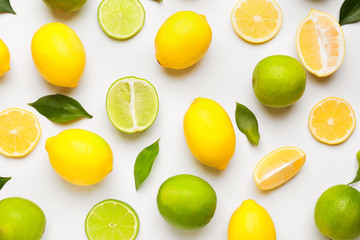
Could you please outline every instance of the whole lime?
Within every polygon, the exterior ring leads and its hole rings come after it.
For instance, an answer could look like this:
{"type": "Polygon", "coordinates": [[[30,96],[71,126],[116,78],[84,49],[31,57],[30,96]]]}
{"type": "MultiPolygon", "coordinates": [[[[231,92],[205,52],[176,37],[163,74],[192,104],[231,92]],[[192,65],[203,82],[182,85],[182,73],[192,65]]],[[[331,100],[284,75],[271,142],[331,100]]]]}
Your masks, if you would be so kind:
{"type": "Polygon", "coordinates": [[[300,63],[295,59],[291,57],[282,55],[275,55],[262,59],[256,66],[253,72],[253,76],[252,81],[254,93],[260,102],[267,106],[277,108],[289,106],[295,103],[299,99],[300,99],[304,92],[306,84],[306,74],[304,69],[300,63]]]}
{"type": "Polygon", "coordinates": [[[23,198],[17,197],[13,197],[11,198],[7,198],[0,201],[0,240],[39,240],[42,236],[45,229],[46,221],[45,216],[43,212],[36,204],[29,200],[23,198]]]}
{"type": "Polygon", "coordinates": [[[178,228],[186,230],[195,230],[206,226],[212,218],[215,212],[217,200],[216,193],[209,183],[198,177],[191,175],[184,174],[174,176],[166,180],[161,186],[158,192],[157,199],[157,203],[158,209],[163,218],[170,224],[178,228]]]}
{"type": "Polygon", "coordinates": [[[46,4],[49,7],[54,10],[62,12],[74,12],[78,10],[85,4],[87,0],[43,0],[46,4]]]}
{"type": "Polygon", "coordinates": [[[345,185],[337,185],[330,188],[323,193],[318,200],[315,207],[315,222],[320,232],[325,236],[333,240],[352,240],[357,239],[360,235],[360,192],[352,187],[345,185]]]}

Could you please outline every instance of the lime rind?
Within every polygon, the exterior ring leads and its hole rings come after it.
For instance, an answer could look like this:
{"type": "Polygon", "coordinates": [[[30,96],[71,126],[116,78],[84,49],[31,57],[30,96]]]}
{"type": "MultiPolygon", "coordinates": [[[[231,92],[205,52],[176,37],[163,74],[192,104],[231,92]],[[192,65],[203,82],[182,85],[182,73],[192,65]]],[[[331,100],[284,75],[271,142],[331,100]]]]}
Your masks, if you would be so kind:
{"type": "Polygon", "coordinates": [[[158,95],[154,86],[148,81],[144,79],[131,76],[130,77],[126,77],[116,80],[109,88],[106,99],[106,107],[108,116],[112,124],[119,130],[126,133],[132,133],[141,132],[149,128],[153,124],[157,117],[159,109],[159,102],[158,95]],[[142,91],[136,91],[135,88],[142,91]]]}
{"type": "MultiPolygon", "coordinates": [[[[113,199],[108,199],[100,202],[93,207],[89,212],[86,218],[85,223],[85,229],[87,236],[89,240],[97,240],[101,239],[112,240],[135,240],[138,234],[140,223],[139,218],[136,211],[130,205],[125,202],[119,200],[113,199]],[[132,225],[125,224],[120,226],[127,229],[135,229],[131,233],[131,237],[125,237],[124,235],[118,228],[114,231],[106,231],[104,227],[109,226],[109,227],[113,224],[108,222],[114,218],[116,214],[115,212],[124,212],[124,216],[120,216],[119,220],[122,221],[130,218],[134,224],[132,225]],[[96,231],[94,236],[94,230],[91,230],[93,222],[97,223],[99,227],[97,233],[96,231]],[[111,205],[113,211],[106,211],[106,208],[110,208],[111,205]],[[101,209],[102,212],[106,217],[99,215],[101,209]],[[114,209],[117,207],[119,209],[114,209]],[[121,235],[121,238],[118,236],[121,235]]],[[[110,229],[114,229],[116,228],[108,228],[110,229]]]]}
{"type": "Polygon", "coordinates": [[[143,26],[145,21],[145,11],[141,3],[137,0],[103,0],[100,4],[98,10],[98,17],[99,23],[104,32],[109,36],[113,38],[123,40],[131,38],[139,32],[143,26]]]}

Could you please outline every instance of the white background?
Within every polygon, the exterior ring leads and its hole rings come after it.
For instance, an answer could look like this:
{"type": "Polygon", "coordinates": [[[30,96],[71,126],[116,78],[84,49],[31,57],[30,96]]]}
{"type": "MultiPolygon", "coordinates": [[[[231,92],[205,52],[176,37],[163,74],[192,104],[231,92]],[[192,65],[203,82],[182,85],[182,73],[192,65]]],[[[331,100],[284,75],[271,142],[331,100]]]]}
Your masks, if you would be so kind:
{"type": "Polygon", "coordinates": [[[0,156],[0,175],[13,177],[0,192],[0,199],[15,196],[27,198],[39,205],[45,212],[47,223],[43,240],[85,240],[84,220],[91,207],[104,199],[113,198],[127,202],[135,208],[140,218],[140,228],[138,239],[148,240],[187,239],[227,239],[227,225],[233,211],[246,199],[253,199],[268,210],[274,221],[279,240],[324,240],[314,224],[313,211],[317,199],[321,193],[331,186],[351,182],[358,168],[355,155],[359,148],[360,135],[358,127],[346,142],[337,146],[330,146],[319,143],[310,134],[307,124],[309,112],[316,103],[326,97],[335,96],[346,99],[353,107],[356,115],[360,117],[359,71],[360,35],[360,23],[343,26],[346,42],[346,57],[340,69],[329,78],[320,79],[307,72],[307,86],[303,96],[294,106],[283,109],[271,109],[263,106],[254,96],[251,83],[252,70],[262,58],[275,54],[283,54],[298,58],[295,45],[296,28],[308,14],[311,8],[329,13],[337,18],[342,1],[338,0],[277,0],[283,12],[283,25],[278,35],[268,43],[257,45],[248,44],[237,36],[231,26],[230,13],[237,0],[164,0],[163,4],[150,0],[141,0],[146,12],[146,20],[143,29],[134,37],[126,41],[113,40],[102,31],[97,21],[97,10],[100,0],[89,0],[81,10],[73,14],[56,13],[47,8],[41,0],[13,0],[12,5],[18,15],[0,14],[0,36],[9,47],[11,54],[11,70],[0,79],[0,111],[14,106],[32,111],[38,117],[42,128],[42,135],[38,144],[31,154],[21,159],[13,159],[0,156]],[[111,145],[114,155],[114,168],[104,181],[94,186],[82,187],[65,182],[53,171],[44,147],[46,139],[70,128],[80,128],[92,131],[103,137],[111,145]],[[221,172],[203,165],[196,161],[189,151],[184,138],[182,124],[184,113],[196,97],[208,97],[220,103],[228,113],[234,125],[237,139],[236,151],[227,169],[221,172]],[[75,89],[58,88],[49,84],[40,77],[32,61],[30,46],[33,35],[39,27],[48,22],[63,22],[76,31],[83,43],[87,54],[87,65],[81,81],[75,89]],[[169,177],[184,173],[194,174],[208,181],[216,191],[218,199],[216,212],[211,222],[203,229],[190,232],[175,229],[163,220],[157,210],[156,197],[159,186],[169,177]],[[157,30],[170,15],[181,10],[190,10],[206,15],[213,32],[213,39],[209,50],[201,62],[187,70],[173,71],[162,68],[155,59],[154,40],[157,30]],[[157,89],[160,100],[160,111],[154,125],[143,133],[130,135],[119,132],[108,120],[105,107],[105,96],[110,85],[116,80],[126,76],[136,76],[149,80],[157,89]],[[253,169],[262,157],[279,147],[296,145],[306,153],[307,160],[303,168],[295,178],[275,190],[264,192],[258,189],[252,177],[253,169]],[[94,118],[81,120],[65,125],[54,124],[39,114],[27,104],[43,96],[56,93],[62,93],[77,99],[94,118]],[[159,155],[148,178],[136,193],[134,184],[133,167],[137,154],[161,136],[159,155]],[[255,114],[259,122],[261,138],[258,146],[252,146],[236,127],[234,114],[236,101],[248,106],[255,114]]]}

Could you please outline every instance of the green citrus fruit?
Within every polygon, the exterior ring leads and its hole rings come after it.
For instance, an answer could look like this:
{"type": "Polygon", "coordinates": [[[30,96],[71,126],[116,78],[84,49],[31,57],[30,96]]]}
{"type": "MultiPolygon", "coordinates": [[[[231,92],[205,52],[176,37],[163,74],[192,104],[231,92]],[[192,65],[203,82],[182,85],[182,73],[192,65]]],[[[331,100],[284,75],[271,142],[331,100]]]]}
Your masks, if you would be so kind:
{"type": "Polygon", "coordinates": [[[29,200],[23,198],[17,197],[13,197],[11,198],[7,198],[0,201],[0,240],[39,240],[42,236],[45,229],[46,221],[45,216],[43,212],[36,204],[29,200]]]}
{"type": "Polygon", "coordinates": [[[74,12],[80,9],[86,2],[86,0],[43,0],[46,4],[49,7],[54,10],[62,12],[74,12]]]}
{"type": "Polygon", "coordinates": [[[253,72],[253,78],[252,80],[254,93],[260,102],[267,106],[277,108],[289,106],[295,103],[303,94],[306,84],[306,74],[304,69],[300,63],[295,59],[291,57],[282,55],[275,55],[262,59],[256,66],[253,72]]]}
{"type": "Polygon", "coordinates": [[[354,240],[360,238],[360,192],[352,187],[345,185],[337,185],[330,188],[323,193],[318,200],[315,207],[315,222],[320,232],[325,236],[333,240],[354,240]]]}
{"type": "Polygon", "coordinates": [[[204,180],[196,176],[183,174],[185,175],[180,175],[174,176],[166,180],[161,186],[158,192],[157,199],[158,210],[164,219],[170,224],[178,228],[186,230],[193,230],[201,228],[207,225],[212,218],[215,212],[217,200],[216,194],[212,187],[204,180]]]}

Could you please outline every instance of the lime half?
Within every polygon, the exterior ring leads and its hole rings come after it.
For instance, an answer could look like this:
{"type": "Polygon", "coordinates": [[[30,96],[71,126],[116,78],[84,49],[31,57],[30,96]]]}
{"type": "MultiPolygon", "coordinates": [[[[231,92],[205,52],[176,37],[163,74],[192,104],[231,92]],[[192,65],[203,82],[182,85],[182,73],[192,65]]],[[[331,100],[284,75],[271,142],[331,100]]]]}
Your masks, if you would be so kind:
{"type": "Polygon", "coordinates": [[[138,233],[139,227],[139,219],[137,214],[135,210],[130,206],[126,203],[121,201],[112,199],[108,199],[101,202],[97,204],[91,209],[86,218],[85,225],[85,230],[89,240],[131,240],[135,239],[138,233]]]}
{"type": "Polygon", "coordinates": [[[133,77],[125,77],[114,82],[111,86],[108,91],[106,103],[107,111],[108,116],[113,125],[121,131],[128,133],[142,132],[151,126],[157,117],[159,106],[159,102],[157,93],[153,85],[144,79],[133,77]]]}
{"type": "Polygon", "coordinates": [[[143,7],[141,3],[137,0],[104,0],[99,4],[98,14],[98,18],[100,25],[107,35],[116,39],[126,39],[130,38],[139,32],[143,25],[145,21],[145,12],[143,7]]]}

